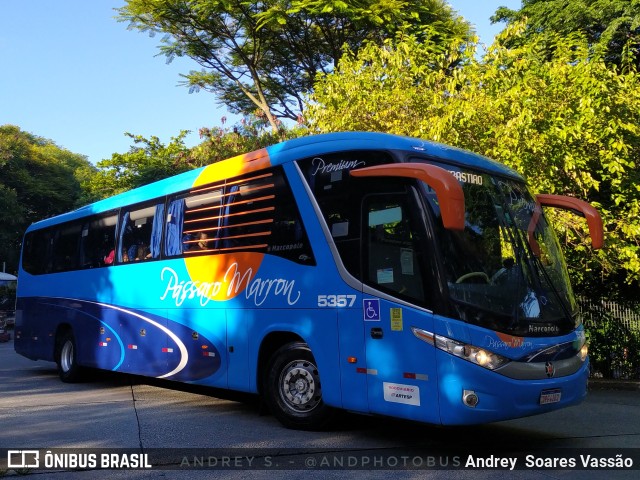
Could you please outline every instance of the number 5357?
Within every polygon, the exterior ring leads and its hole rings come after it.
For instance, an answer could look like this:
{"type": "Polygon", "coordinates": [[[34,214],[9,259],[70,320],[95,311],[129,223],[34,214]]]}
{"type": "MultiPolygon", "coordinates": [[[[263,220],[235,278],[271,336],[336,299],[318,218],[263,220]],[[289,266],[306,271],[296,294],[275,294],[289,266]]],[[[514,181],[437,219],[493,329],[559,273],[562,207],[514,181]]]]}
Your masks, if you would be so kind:
{"type": "Polygon", "coordinates": [[[318,295],[318,307],[352,307],[356,299],[356,295],[318,295]]]}

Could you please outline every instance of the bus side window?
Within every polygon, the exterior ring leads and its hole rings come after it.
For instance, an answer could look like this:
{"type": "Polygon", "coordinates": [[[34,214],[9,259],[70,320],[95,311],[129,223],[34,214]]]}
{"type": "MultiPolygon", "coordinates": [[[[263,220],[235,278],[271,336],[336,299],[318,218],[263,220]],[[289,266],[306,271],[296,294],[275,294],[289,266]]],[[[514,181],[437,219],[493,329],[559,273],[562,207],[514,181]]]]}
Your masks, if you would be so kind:
{"type": "Polygon", "coordinates": [[[81,235],[81,224],[77,222],[62,224],[56,229],[53,241],[52,258],[53,256],[53,272],[71,271],[78,268],[79,264],[79,246],[81,235]]]}
{"type": "Polygon", "coordinates": [[[117,219],[117,215],[113,214],[97,218],[92,218],[83,225],[81,235],[80,264],[80,268],[93,268],[113,264],[115,259],[115,231],[117,219]]]}
{"type": "Polygon", "coordinates": [[[222,182],[198,187],[187,194],[169,200],[165,234],[164,255],[171,256],[215,255],[233,252],[264,252],[306,265],[314,264],[314,257],[292,193],[280,167],[229,178],[222,182]]]}
{"type": "Polygon", "coordinates": [[[171,199],[169,203],[165,239],[165,254],[169,256],[198,254],[203,253],[211,254],[216,252],[220,242],[220,230],[222,223],[224,208],[224,185],[221,183],[196,189],[187,195],[171,199]]]}
{"type": "Polygon", "coordinates": [[[160,257],[160,245],[162,237],[162,229],[165,218],[164,211],[164,202],[150,205],[137,207],[122,213],[118,235],[118,240],[119,250],[116,255],[118,262],[124,263],[130,261],[142,261],[150,259],[155,259],[160,257]]]}
{"type": "Polygon", "coordinates": [[[411,224],[410,213],[407,202],[408,197],[404,195],[387,195],[373,195],[365,197],[364,204],[365,221],[364,228],[364,268],[365,282],[384,291],[423,302],[425,301],[425,292],[422,268],[419,255],[420,247],[411,224]]]}
{"type": "Polygon", "coordinates": [[[316,265],[315,258],[303,223],[298,209],[296,200],[287,181],[281,169],[274,169],[274,209],[271,233],[267,238],[267,252],[304,265],[316,265]]]}
{"type": "Polygon", "coordinates": [[[51,272],[52,268],[51,250],[53,241],[52,236],[54,232],[51,228],[44,230],[38,230],[30,232],[25,236],[25,244],[23,250],[22,266],[28,273],[37,275],[51,272]]]}

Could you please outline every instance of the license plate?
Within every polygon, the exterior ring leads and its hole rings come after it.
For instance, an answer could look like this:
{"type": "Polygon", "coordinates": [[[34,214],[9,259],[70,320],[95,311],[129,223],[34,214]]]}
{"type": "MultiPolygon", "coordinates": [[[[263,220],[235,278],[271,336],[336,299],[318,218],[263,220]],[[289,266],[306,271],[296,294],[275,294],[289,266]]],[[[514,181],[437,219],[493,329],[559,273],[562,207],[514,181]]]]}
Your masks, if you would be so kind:
{"type": "Polygon", "coordinates": [[[539,403],[541,405],[556,403],[560,401],[561,397],[561,389],[552,389],[550,390],[543,390],[541,393],[539,403]]]}

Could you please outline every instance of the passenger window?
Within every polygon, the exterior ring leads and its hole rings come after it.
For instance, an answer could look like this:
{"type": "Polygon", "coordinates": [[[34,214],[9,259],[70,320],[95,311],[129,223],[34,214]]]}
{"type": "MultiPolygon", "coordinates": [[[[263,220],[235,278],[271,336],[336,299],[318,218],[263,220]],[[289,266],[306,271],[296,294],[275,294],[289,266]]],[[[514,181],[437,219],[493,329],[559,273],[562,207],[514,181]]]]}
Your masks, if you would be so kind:
{"type": "Polygon", "coordinates": [[[81,235],[80,264],[80,268],[92,268],[111,265],[115,262],[115,233],[117,218],[116,213],[98,218],[93,218],[83,224],[81,235]]]}
{"type": "Polygon", "coordinates": [[[50,273],[52,269],[52,262],[51,251],[53,240],[53,229],[46,229],[44,230],[38,230],[30,232],[25,236],[25,240],[23,250],[22,266],[25,271],[34,275],[50,273]]]}
{"type": "Polygon", "coordinates": [[[358,279],[362,279],[360,260],[360,237],[361,231],[360,224],[362,189],[365,185],[375,185],[375,181],[365,181],[352,177],[349,172],[355,169],[388,163],[394,161],[386,152],[378,151],[352,151],[320,155],[300,160],[298,164],[313,194],[325,220],[331,236],[335,244],[343,264],[349,273],[358,279]]]}
{"type": "Polygon", "coordinates": [[[159,258],[162,235],[162,228],[165,216],[163,202],[145,206],[135,207],[122,213],[119,234],[119,243],[120,248],[117,254],[117,259],[119,263],[125,263],[159,258]]]}
{"type": "Polygon", "coordinates": [[[62,224],[55,232],[55,236],[53,240],[53,272],[59,272],[73,270],[79,268],[79,260],[78,249],[81,236],[81,223],[77,223],[62,224]]]}
{"type": "Polygon", "coordinates": [[[183,199],[177,199],[171,202],[169,208],[170,218],[168,224],[168,231],[176,231],[167,236],[167,245],[168,253],[178,255],[182,253],[189,254],[207,252],[212,253],[217,247],[220,228],[222,224],[224,189],[222,184],[202,189],[183,199]],[[183,223],[182,231],[179,226],[181,221],[183,223]]]}
{"type": "Polygon", "coordinates": [[[363,204],[365,217],[363,221],[364,227],[365,283],[392,294],[421,302],[425,302],[425,290],[419,236],[410,216],[411,210],[408,205],[410,198],[406,195],[390,195],[370,195],[366,197],[363,204]]]}
{"type": "Polygon", "coordinates": [[[244,251],[261,252],[283,257],[298,263],[309,265],[314,264],[313,254],[292,193],[280,167],[269,171],[257,172],[223,182],[194,189],[188,194],[173,198],[169,203],[165,239],[165,252],[166,256],[214,254],[244,251]]]}

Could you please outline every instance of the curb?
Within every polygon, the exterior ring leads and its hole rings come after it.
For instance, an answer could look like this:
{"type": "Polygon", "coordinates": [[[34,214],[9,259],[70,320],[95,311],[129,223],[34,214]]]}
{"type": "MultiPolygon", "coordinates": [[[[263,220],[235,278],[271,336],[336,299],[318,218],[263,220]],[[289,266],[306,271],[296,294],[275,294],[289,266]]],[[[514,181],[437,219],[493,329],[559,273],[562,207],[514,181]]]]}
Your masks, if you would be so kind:
{"type": "Polygon", "coordinates": [[[628,380],[600,379],[589,378],[588,382],[588,386],[589,390],[613,390],[636,391],[640,391],[640,381],[628,380]]]}

